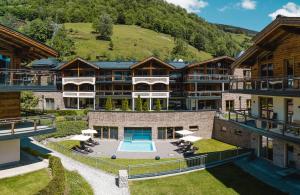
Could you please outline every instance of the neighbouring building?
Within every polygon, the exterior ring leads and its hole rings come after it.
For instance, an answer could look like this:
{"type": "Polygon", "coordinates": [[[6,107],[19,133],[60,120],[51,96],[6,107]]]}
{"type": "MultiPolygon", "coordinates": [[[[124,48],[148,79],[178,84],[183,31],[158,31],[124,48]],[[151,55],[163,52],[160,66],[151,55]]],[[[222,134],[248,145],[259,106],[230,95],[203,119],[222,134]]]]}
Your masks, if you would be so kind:
{"type": "Polygon", "coordinates": [[[151,57],[139,62],[133,61],[124,61],[92,62],[77,58],[67,62],[59,62],[54,59],[41,60],[33,62],[32,67],[37,70],[51,69],[56,71],[58,75],[57,80],[57,92],[41,93],[37,92],[34,94],[40,98],[39,109],[81,109],[104,110],[107,97],[112,97],[113,104],[116,109],[121,109],[122,100],[127,99],[129,103],[131,110],[135,110],[138,96],[144,101],[148,101],[149,106],[149,110],[154,110],[156,106],[156,101],[159,100],[163,110],[218,110],[227,111],[232,108],[245,108],[249,107],[250,95],[236,95],[228,93],[230,79],[235,78],[243,78],[249,74],[249,70],[245,69],[232,69],[231,66],[235,59],[225,56],[197,63],[190,64],[183,62],[165,62],[154,57],[151,57]]]}
{"type": "Polygon", "coordinates": [[[20,159],[20,139],[26,137],[47,133],[55,131],[52,117],[42,116],[27,117],[25,118],[21,116],[20,105],[20,92],[24,90],[37,91],[50,91],[56,89],[55,81],[55,76],[53,72],[43,71],[37,71],[26,69],[22,69],[22,65],[37,59],[52,57],[57,57],[58,53],[54,50],[45,45],[7,27],[0,25],[0,166],[18,162],[20,159]],[[45,119],[47,123],[42,124],[45,119]]]}
{"type": "Polygon", "coordinates": [[[233,141],[237,143],[241,141],[250,147],[255,149],[257,156],[264,158],[278,166],[285,167],[300,168],[300,63],[300,17],[284,17],[280,16],[270,24],[257,35],[254,39],[254,44],[239,58],[233,63],[233,67],[243,68],[247,68],[251,69],[251,78],[232,80],[230,84],[230,92],[251,95],[251,110],[237,110],[231,113],[230,118],[230,123],[221,120],[217,120],[215,131],[219,131],[219,137],[228,141],[233,141]]]}

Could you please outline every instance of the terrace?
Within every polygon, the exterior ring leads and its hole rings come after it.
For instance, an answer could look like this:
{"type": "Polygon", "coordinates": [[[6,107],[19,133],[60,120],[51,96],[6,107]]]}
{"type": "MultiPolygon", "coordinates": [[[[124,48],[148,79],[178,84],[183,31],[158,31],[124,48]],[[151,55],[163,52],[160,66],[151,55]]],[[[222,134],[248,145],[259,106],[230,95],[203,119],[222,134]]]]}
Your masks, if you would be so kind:
{"type": "Polygon", "coordinates": [[[237,110],[233,111],[230,111],[228,115],[229,120],[230,120],[245,127],[250,130],[254,131],[260,134],[266,135],[270,137],[278,138],[297,143],[300,143],[300,125],[295,123],[290,123],[290,124],[283,121],[266,119],[260,117],[254,116],[252,114],[245,110],[237,110]]]}
{"type": "Polygon", "coordinates": [[[56,89],[56,74],[53,72],[48,71],[44,71],[28,70],[29,69],[24,70],[20,69],[16,70],[6,69],[0,69],[0,92],[7,92],[14,91],[29,90],[36,91],[34,90],[41,91],[55,91],[56,89]]]}
{"type": "Polygon", "coordinates": [[[14,118],[0,119],[0,140],[14,139],[19,138],[28,137],[42,134],[51,133],[55,131],[55,127],[54,122],[55,118],[51,116],[36,116],[34,117],[22,117],[14,118]]]}
{"type": "Polygon", "coordinates": [[[230,79],[233,79],[233,75],[215,74],[190,74],[185,77],[185,81],[188,82],[209,83],[215,83],[228,82],[229,84],[230,79]]]}
{"type": "Polygon", "coordinates": [[[300,91],[300,78],[298,77],[293,77],[289,78],[285,77],[281,77],[277,78],[257,78],[259,79],[254,78],[234,79],[233,78],[230,82],[230,92],[235,93],[255,94],[260,95],[284,96],[299,97],[300,93],[294,93],[300,91]]]}

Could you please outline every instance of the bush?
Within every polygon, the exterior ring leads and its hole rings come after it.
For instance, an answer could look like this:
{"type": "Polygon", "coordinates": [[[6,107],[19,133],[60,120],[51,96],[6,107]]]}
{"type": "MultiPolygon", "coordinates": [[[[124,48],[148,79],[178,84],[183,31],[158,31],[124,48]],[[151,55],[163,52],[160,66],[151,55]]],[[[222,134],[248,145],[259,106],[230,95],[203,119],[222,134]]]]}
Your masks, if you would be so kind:
{"type": "Polygon", "coordinates": [[[28,147],[24,147],[23,149],[22,147],[22,150],[34,156],[39,157],[46,159],[47,159],[52,155],[48,154],[44,154],[36,150],[34,150],[28,147]]]}
{"type": "Polygon", "coordinates": [[[149,107],[148,100],[146,100],[143,105],[143,111],[149,111],[149,107]]]}
{"type": "Polygon", "coordinates": [[[140,96],[138,96],[136,106],[136,110],[140,112],[143,110],[142,100],[140,96]]]}
{"type": "Polygon", "coordinates": [[[122,100],[122,111],[128,111],[129,110],[129,106],[128,101],[129,100],[126,99],[122,100]]]}
{"type": "Polygon", "coordinates": [[[53,178],[52,179],[46,187],[38,192],[37,195],[64,195],[66,186],[65,175],[65,171],[60,159],[58,157],[52,156],[50,157],[49,158],[49,168],[51,169],[53,178]]]}
{"type": "Polygon", "coordinates": [[[106,100],[105,106],[105,110],[108,111],[114,110],[113,109],[112,98],[110,97],[109,96],[106,100]]]}
{"type": "Polygon", "coordinates": [[[159,111],[161,111],[161,107],[160,100],[158,99],[156,99],[156,109],[154,110],[159,111]]]}

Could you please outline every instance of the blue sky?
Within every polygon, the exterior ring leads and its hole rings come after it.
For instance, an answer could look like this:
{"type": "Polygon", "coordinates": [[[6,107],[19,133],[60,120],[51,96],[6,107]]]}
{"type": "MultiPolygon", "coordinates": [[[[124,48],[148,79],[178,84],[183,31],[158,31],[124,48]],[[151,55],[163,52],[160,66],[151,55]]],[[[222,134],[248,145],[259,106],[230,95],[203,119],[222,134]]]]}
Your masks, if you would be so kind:
{"type": "Polygon", "coordinates": [[[300,16],[300,0],[166,0],[166,1],[180,6],[186,8],[190,12],[198,13],[197,14],[205,19],[210,22],[216,23],[227,24],[246,28],[259,31],[261,30],[268,24],[279,14],[289,16],[300,16]]]}

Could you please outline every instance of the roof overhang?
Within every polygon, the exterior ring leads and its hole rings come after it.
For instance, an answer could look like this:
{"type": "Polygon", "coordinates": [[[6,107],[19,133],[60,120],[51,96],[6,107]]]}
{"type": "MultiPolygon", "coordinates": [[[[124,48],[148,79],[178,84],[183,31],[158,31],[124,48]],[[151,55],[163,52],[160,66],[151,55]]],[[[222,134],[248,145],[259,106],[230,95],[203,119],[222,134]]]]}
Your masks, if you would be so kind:
{"type": "Polygon", "coordinates": [[[73,64],[77,62],[80,62],[92,67],[96,69],[100,69],[99,68],[98,66],[87,61],[81,58],[76,58],[72,60],[64,64],[63,64],[55,69],[59,70],[63,70],[62,69],[67,67],[68,66],[73,64]]]}
{"type": "Polygon", "coordinates": [[[13,53],[17,54],[22,60],[33,60],[51,57],[58,57],[58,52],[50,47],[27,36],[19,32],[0,24],[0,53],[6,55],[10,55],[13,53]]]}
{"type": "Polygon", "coordinates": [[[266,55],[272,52],[277,46],[279,44],[289,36],[289,35],[294,34],[300,35],[300,17],[286,17],[280,16],[272,22],[253,38],[254,43],[251,47],[246,50],[244,54],[239,57],[232,65],[233,68],[238,67],[252,66],[256,61],[257,57],[266,55]]]}
{"type": "Polygon", "coordinates": [[[131,69],[133,69],[146,63],[153,60],[154,61],[155,61],[160,64],[169,68],[173,70],[175,69],[175,67],[157,58],[153,57],[149,57],[142,61],[132,65],[130,68],[131,69]]]}
{"type": "Polygon", "coordinates": [[[187,66],[185,67],[187,68],[191,68],[196,66],[203,65],[209,63],[214,63],[224,60],[226,60],[232,63],[237,59],[227,56],[219,56],[221,57],[217,57],[212,59],[207,60],[197,63],[190,64],[187,66]]]}

